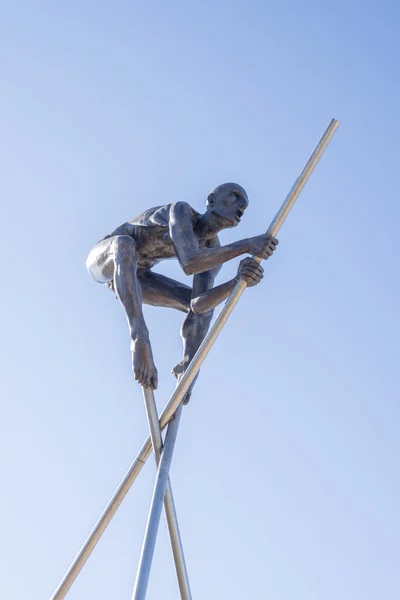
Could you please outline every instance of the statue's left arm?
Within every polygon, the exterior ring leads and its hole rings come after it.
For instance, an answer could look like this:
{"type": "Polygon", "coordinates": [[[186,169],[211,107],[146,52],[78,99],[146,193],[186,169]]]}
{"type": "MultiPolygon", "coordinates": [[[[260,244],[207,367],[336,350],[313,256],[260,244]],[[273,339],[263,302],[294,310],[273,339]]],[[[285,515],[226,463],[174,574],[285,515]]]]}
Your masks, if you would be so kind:
{"type": "MultiPolygon", "coordinates": [[[[260,282],[263,277],[263,268],[253,259],[249,257],[240,262],[237,276],[231,280],[214,288],[214,282],[220,266],[194,276],[193,282],[191,308],[182,324],[181,335],[183,339],[184,353],[182,361],[173,369],[173,374],[178,377],[183,374],[206,336],[213,316],[213,309],[230,294],[239,279],[244,279],[249,287],[260,282]]],[[[219,245],[219,240],[215,238],[209,242],[210,246],[215,247],[219,245]]],[[[184,403],[188,402],[192,389],[193,383],[185,397],[184,403]]]]}
{"type": "MultiPolygon", "coordinates": [[[[172,372],[177,377],[183,374],[186,370],[190,362],[196,353],[200,345],[207,334],[213,315],[212,306],[210,309],[201,311],[201,315],[196,313],[190,309],[182,325],[181,332],[183,343],[183,356],[182,361],[175,366],[172,372]]],[[[213,288],[215,279],[221,267],[219,266],[204,272],[194,275],[193,279],[192,294],[192,298],[196,298],[200,296],[213,288]]],[[[219,240],[216,238],[209,242],[209,247],[219,247],[219,240]]],[[[186,400],[190,397],[191,387],[188,394],[186,400]]]]}
{"type": "Polygon", "coordinates": [[[214,308],[229,296],[238,282],[242,279],[246,282],[248,287],[251,287],[258,284],[263,279],[263,267],[252,258],[249,257],[244,259],[240,262],[236,277],[220,285],[204,291],[197,296],[192,293],[191,309],[194,313],[199,314],[206,312],[214,308]]]}

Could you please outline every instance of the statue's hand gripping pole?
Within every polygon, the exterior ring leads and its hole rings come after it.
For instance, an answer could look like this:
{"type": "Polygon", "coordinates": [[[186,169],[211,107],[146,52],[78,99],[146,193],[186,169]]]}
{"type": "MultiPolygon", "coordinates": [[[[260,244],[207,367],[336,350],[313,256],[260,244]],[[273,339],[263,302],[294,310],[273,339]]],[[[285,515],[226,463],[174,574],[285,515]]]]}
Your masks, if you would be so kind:
{"type": "MultiPolygon", "coordinates": [[[[152,446],[150,437],[148,437],[141,448],[137,456],[78,554],[50,600],[62,600],[75,580],[136,478],[151,452],[152,446]]],[[[194,379],[208,353],[245,289],[247,284],[241,280],[235,287],[213,325],[190,364],[162,413],[160,419],[161,430],[168,424],[181,402],[190,385],[194,379]]],[[[315,167],[333,136],[339,124],[338,120],[332,119],[274,219],[267,231],[275,237],[315,167]]],[[[256,258],[258,263],[262,259],[256,258]]]]}
{"type": "MultiPolygon", "coordinates": [[[[160,422],[161,428],[165,427],[177,408],[201,366],[212,346],[247,286],[246,282],[240,280],[234,288],[206,337],[199,348],[161,415],[160,422]]],[[[333,136],[339,124],[338,120],[332,119],[313,152],[266,232],[275,237],[302,190],[304,186],[333,136]]],[[[257,262],[261,263],[261,258],[254,257],[257,262]]]]}

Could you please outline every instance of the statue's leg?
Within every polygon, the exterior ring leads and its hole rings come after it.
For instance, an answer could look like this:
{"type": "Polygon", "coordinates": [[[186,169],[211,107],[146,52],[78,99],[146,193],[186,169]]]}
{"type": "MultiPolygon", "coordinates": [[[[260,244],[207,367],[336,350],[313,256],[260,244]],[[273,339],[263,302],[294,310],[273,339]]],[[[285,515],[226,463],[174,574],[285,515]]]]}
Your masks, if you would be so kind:
{"type": "Polygon", "coordinates": [[[138,277],[142,290],[144,303],[155,306],[172,308],[186,313],[189,312],[192,292],[192,288],[182,283],[169,278],[163,275],[147,270],[138,272],[138,277]]]}
{"type": "MultiPolygon", "coordinates": [[[[201,314],[194,314],[190,309],[190,304],[192,292],[191,288],[181,283],[159,274],[148,271],[138,273],[139,280],[142,288],[143,296],[143,302],[155,306],[159,306],[173,308],[187,313],[181,328],[181,335],[183,343],[183,359],[173,368],[172,373],[178,378],[183,374],[196,352],[207,333],[212,317],[213,311],[201,314]]],[[[193,385],[192,384],[184,399],[184,404],[189,401],[193,385]]]]}
{"type": "Polygon", "coordinates": [[[129,326],[132,343],[131,347],[133,356],[133,369],[136,380],[144,387],[157,388],[157,371],[155,367],[149,337],[149,333],[143,317],[142,306],[142,291],[137,275],[137,255],[135,242],[133,238],[127,235],[118,235],[105,239],[97,244],[90,253],[87,262],[87,267],[93,278],[100,283],[106,283],[113,281],[115,292],[125,311],[129,326]]]}
{"type": "MultiPolygon", "coordinates": [[[[181,331],[181,336],[183,343],[183,359],[172,369],[172,373],[179,379],[185,372],[190,363],[207,334],[213,315],[213,310],[200,314],[195,314],[190,309],[182,324],[181,331]]],[[[190,399],[194,384],[198,376],[198,373],[186,394],[183,400],[184,405],[188,403],[190,399]]]]}

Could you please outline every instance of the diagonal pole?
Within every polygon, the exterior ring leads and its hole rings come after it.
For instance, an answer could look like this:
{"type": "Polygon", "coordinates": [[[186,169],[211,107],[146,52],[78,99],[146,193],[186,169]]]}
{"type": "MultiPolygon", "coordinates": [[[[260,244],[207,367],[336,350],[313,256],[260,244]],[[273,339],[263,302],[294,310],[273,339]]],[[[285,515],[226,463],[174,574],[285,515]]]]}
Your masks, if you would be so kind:
{"type": "Polygon", "coordinates": [[[132,600],[145,600],[150,572],[156,541],[167,484],[169,480],[169,471],[172,459],[181,415],[182,409],[182,404],[180,404],[168,426],[165,442],[158,468],[145,535],[133,593],[132,600]]]}
{"type": "MultiPolygon", "coordinates": [[[[83,567],[97,543],[131,487],[149,456],[151,452],[151,440],[148,436],[125,476],[108,504],[61,582],[50,600],[62,600],[65,596],[83,567]]],[[[237,303],[246,286],[245,282],[240,281],[235,287],[205,339],[201,345],[163,411],[160,418],[160,426],[161,430],[168,424],[201,366],[210,349],[237,303]]],[[[332,138],[339,124],[338,120],[332,119],[274,219],[268,230],[272,235],[276,235],[316,165],[332,138]]]]}
{"type": "MultiPolygon", "coordinates": [[[[167,477],[164,501],[165,511],[173,554],[181,598],[183,600],[191,600],[191,593],[179,528],[173,496],[172,489],[169,477],[167,477]]],[[[143,387],[142,389],[145,402],[147,416],[155,459],[157,467],[159,466],[163,443],[153,389],[143,387]]]]}
{"type": "MultiPolygon", "coordinates": [[[[176,422],[177,416],[181,414],[182,404],[180,404],[173,420],[169,423],[165,447],[165,462],[163,456],[159,466],[144,539],[132,600],[145,600],[158,529],[161,516],[162,504],[164,499],[178,426],[176,422]]],[[[241,279],[235,287],[205,341],[199,350],[203,349],[204,356],[202,362],[222,328],[247,286],[246,282],[241,279]],[[224,312],[227,317],[224,319],[224,312]]],[[[290,205],[286,201],[266,232],[275,236],[294,202],[294,199],[290,205]]],[[[306,182],[305,178],[296,181],[292,189],[297,189],[297,196],[306,182]]],[[[194,374],[198,372],[200,364],[196,369],[196,355],[192,361],[194,374]]],[[[183,391],[179,385],[176,391],[179,397],[183,398],[183,391]]],[[[253,257],[260,264],[262,259],[258,257],[253,257]]],[[[314,168],[310,166],[308,176],[314,168]]]]}

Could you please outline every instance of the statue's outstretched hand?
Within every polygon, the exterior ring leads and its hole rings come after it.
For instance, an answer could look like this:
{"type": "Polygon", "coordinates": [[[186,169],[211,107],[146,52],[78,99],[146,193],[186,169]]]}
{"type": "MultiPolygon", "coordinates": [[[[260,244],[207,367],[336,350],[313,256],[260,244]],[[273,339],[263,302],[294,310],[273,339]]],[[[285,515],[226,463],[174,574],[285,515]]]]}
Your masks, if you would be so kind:
{"type": "Polygon", "coordinates": [[[264,269],[261,265],[257,263],[255,259],[248,257],[240,261],[238,269],[238,277],[246,282],[248,287],[251,287],[256,285],[261,281],[264,276],[263,273],[264,269]]]}
{"type": "Polygon", "coordinates": [[[271,256],[275,250],[278,244],[278,240],[269,234],[261,234],[263,235],[256,236],[249,239],[249,253],[261,258],[265,260],[271,256]]]}

